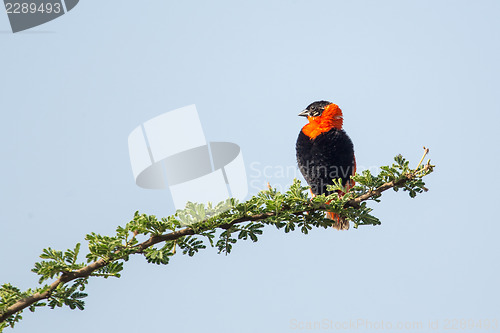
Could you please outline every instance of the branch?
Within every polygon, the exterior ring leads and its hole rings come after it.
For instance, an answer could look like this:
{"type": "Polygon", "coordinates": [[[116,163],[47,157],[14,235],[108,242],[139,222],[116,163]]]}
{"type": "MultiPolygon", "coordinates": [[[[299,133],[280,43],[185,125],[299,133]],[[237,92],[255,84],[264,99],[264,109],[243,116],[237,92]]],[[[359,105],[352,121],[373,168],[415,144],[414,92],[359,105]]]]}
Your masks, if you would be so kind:
{"type": "MultiPolygon", "coordinates": [[[[302,232],[306,233],[313,227],[329,227],[333,222],[323,217],[324,211],[335,211],[350,218],[355,224],[381,224],[376,218],[368,214],[371,210],[363,202],[371,199],[376,200],[385,191],[392,188],[396,190],[402,188],[410,192],[410,196],[427,190],[420,179],[434,170],[429,160],[425,166],[420,166],[429,149],[427,149],[416,169],[408,169],[408,163],[400,155],[394,159],[398,162],[390,167],[381,167],[382,171],[376,178],[367,171],[353,177],[358,184],[343,197],[334,194],[330,196],[318,196],[311,200],[307,197],[306,187],[302,187],[297,180],[285,195],[271,189],[262,192],[245,203],[234,205],[232,210],[213,216],[209,216],[200,222],[181,228],[179,211],[175,216],[158,221],[156,217],[136,214],[134,219],[124,228],[118,227],[116,237],[107,237],[93,234],[87,235],[91,252],[87,257],[89,261],[95,258],[100,258],[87,265],[75,263],[79,248],[78,244],[74,251],[60,252],[48,248],[41,257],[49,260],[36,265],[33,271],[42,276],[40,282],[60,273],[59,277],[40,292],[36,292],[26,297],[19,296],[18,300],[9,306],[0,307],[0,331],[7,326],[13,327],[15,321],[19,321],[18,314],[28,307],[33,311],[35,306],[45,305],[37,302],[51,298],[69,282],[79,279],[87,280],[91,276],[95,275],[119,277],[118,270],[113,273],[97,273],[118,260],[128,260],[128,256],[134,254],[145,254],[149,262],[168,264],[168,256],[175,254],[175,246],[179,244],[190,256],[205,246],[199,241],[186,239],[192,235],[201,235],[209,238],[211,245],[215,229],[226,230],[219,236],[224,239],[225,245],[216,244],[221,252],[229,253],[231,246],[237,240],[231,238],[231,232],[240,231],[238,238],[245,239],[249,236],[253,241],[257,240],[256,234],[261,234],[262,224],[274,224],[277,228],[285,227],[285,232],[295,229],[295,224],[302,227],[302,232]],[[148,239],[140,243],[135,239],[138,234],[151,235],[148,239]],[[43,263],[58,264],[49,266],[49,271],[43,271],[43,263]],[[157,250],[152,247],[160,243],[166,243],[162,249],[157,250]],[[244,222],[252,222],[244,227],[235,227],[244,222]],[[134,234],[128,241],[128,233],[134,234]],[[65,262],[73,262],[65,268],[65,262]],[[106,252],[106,246],[113,249],[106,252]]],[[[339,182],[333,190],[345,190],[339,182]]],[[[83,309],[83,301],[75,306],[83,309]]],[[[83,291],[85,281],[78,285],[83,291]]]]}
{"type": "MultiPolygon", "coordinates": [[[[415,173],[410,173],[406,175],[406,178],[402,178],[398,180],[394,180],[383,184],[375,189],[348,201],[345,206],[350,206],[358,209],[360,203],[367,200],[372,199],[370,198],[381,196],[382,192],[383,192],[392,188],[396,188],[400,187],[409,181],[414,179],[418,175],[415,173]]],[[[428,163],[421,170],[427,173],[432,171],[433,166],[428,163]]],[[[428,189],[424,188],[425,192],[428,189]]]]}
{"type": "MultiPolygon", "coordinates": [[[[0,318],[0,323],[6,320],[10,316],[26,308],[35,303],[48,298],[56,288],[63,284],[70,282],[78,278],[85,278],[90,277],[91,274],[97,270],[107,265],[109,262],[104,259],[100,259],[76,271],[62,273],[61,276],[50,285],[49,289],[41,293],[36,293],[31,296],[20,300],[1,313],[0,318]]],[[[149,239],[137,245],[135,253],[141,253],[143,250],[156,244],[162,242],[169,240],[174,240],[187,235],[194,235],[194,230],[190,228],[184,228],[184,229],[163,235],[150,237],[149,239]]]]}

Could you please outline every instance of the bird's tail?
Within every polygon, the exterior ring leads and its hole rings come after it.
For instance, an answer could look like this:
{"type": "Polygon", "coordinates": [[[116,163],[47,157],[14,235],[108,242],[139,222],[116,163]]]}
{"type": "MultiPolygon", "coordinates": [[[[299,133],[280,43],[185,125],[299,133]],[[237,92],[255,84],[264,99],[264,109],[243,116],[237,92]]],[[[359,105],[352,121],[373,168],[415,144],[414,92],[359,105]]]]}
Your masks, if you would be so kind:
{"type": "MultiPolygon", "coordinates": [[[[328,218],[334,221],[333,227],[337,230],[348,230],[350,225],[349,221],[335,213],[331,212],[326,212],[327,218],[328,218]]],[[[349,180],[346,185],[346,189],[347,191],[352,187],[355,185],[355,181],[349,180]]],[[[314,199],[315,195],[312,191],[310,188],[310,190],[311,194],[314,199]]],[[[339,195],[342,196],[346,193],[339,191],[339,195]]]]}
{"type": "MultiPolygon", "coordinates": [[[[335,222],[333,226],[336,230],[348,230],[349,228],[349,221],[335,213],[331,212],[326,212],[327,217],[335,222]]],[[[311,189],[311,191],[312,196],[314,199],[315,195],[311,189]]],[[[327,202],[330,203],[330,201],[327,202]]]]}
{"type": "Polygon", "coordinates": [[[328,212],[326,213],[328,218],[334,221],[333,227],[337,230],[348,230],[349,228],[349,221],[335,213],[331,212],[328,212]]]}
{"type": "MultiPolygon", "coordinates": [[[[327,212],[327,217],[332,220],[334,221],[334,223],[333,227],[337,230],[348,230],[350,225],[349,226],[349,221],[335,213],[331,212],[327,212]]],[[[347,191],[355,185],[355,183],[353,180],[349,180],[345,186],[346,190],[347,191]]],[[[338,192],[339,196],[343,196],[345,193],[340,191],[338,192]]]]}

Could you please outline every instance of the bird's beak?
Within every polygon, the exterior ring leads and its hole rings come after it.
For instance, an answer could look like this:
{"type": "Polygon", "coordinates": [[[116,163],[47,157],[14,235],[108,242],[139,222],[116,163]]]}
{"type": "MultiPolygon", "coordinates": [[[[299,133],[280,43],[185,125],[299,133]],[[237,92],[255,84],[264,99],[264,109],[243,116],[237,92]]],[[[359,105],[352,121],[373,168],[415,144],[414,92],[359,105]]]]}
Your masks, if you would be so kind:
{"type": "Polygon", "coordinates": [[[309,116],[309,110],[306,109],[304,110],[300,113],[299,112],[298,116],[302,116],[307,117],[309,116]]]}

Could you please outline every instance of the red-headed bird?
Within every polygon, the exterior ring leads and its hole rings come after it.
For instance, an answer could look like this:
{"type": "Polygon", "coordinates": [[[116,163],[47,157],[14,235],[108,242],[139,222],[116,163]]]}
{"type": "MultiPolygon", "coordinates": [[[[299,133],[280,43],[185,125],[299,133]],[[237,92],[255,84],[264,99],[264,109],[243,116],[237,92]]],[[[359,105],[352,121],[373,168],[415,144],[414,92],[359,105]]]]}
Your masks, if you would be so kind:
{"type": "MultiPolygon", "coordinates": [[[[356,173],[356,164],[353,144],[350,138],[342,128],[343,124],[343,115],[341,110],[337,105],[327,101],[318,101],[311,104],[298,115],[308,118],[309,123],[304,126],[299,134],[296,145],[296,155],[299,168],[305,179],[311,188],[312,196],[332,193],[326,190],[327,185],[333,185],[333,179],[342,179],[342,185],[348,188],[354,186],[354,182],[349,178],[356,173]]],[[[335,221],[334,227],[339,230],[348,230],[349,222],[341,218],[336,214],[328,212],[326,216],[335,221]]]]}

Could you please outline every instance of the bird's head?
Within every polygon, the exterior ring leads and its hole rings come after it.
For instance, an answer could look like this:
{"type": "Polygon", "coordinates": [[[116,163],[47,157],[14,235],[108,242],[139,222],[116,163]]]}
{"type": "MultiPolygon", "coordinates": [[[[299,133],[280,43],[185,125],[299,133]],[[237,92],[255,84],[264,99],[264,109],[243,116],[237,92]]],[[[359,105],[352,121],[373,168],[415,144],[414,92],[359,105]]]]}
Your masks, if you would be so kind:
{"type": "Polygon", "coordinates": [[[342,129],[343,123],[343,119],[342,110],[336,104],[326,101],[317,101],[312,103],[304,110],[297,115],[303,116],[308,118],[309,123],[303,127],[302,131],[308,136],[313,139],[320,134],[328,131],[333,128],[342,129]]]}

